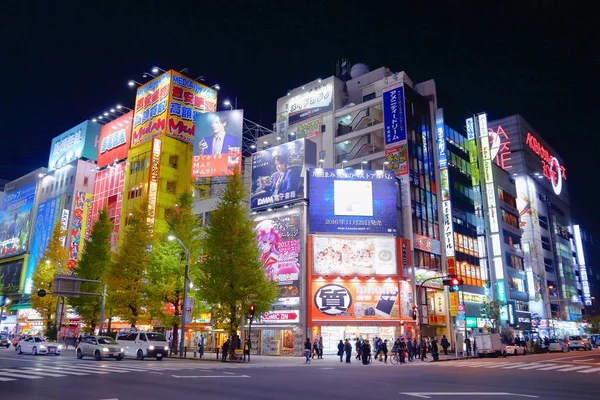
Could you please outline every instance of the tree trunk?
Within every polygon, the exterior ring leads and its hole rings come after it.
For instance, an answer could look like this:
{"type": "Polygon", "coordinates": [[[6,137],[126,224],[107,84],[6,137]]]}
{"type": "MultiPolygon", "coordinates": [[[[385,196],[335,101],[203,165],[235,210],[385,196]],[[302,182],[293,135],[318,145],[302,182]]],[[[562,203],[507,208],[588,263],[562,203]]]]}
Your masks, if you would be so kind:
{"type": "Polygon", "coordinates": [[[177,322],[176,321],[173,325],[173,337],[172,342],[173,340],[173,346],[175,354],[178,354],[179,346],[179,326],[177,322]]]}
{"type": "Polygon", "coordinates": [[[107,330],[110,334],[111,330],[112,322],[112,317],[109,317],[108,321],[107,330]]]}

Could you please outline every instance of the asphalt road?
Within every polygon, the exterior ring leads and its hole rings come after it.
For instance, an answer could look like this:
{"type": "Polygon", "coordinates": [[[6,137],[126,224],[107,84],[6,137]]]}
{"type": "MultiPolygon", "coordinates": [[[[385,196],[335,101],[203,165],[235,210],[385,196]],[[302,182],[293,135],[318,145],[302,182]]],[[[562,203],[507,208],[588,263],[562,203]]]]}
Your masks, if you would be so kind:
{"type": "Polygon", "coordinates": [[[105,360],[98,362],[92,359],[76,360],[73,351],[68,351],[59,357],[19,355],[12,348],[0,350],[0,398],[13,400],[36,399],[86,400],[117,399],[121,400],[201,398],[208,399],[326,399],[416,399],[420,398],[443,399],[515,399],[522,398],[555,399],[600,399],[600,350],[559,354],[530,355],[495,359],[479,359],[448,361],[433,363],[417,361],[407,365],[394,365],[377,362],[365,367],[353,359],[352,364],[341,363],[334,355],[305,365],[302,358],[282,358],[254,357],[251,364],[235,364],[210,361],[198,361],[167,359],[160,362],[153,360],[105,360]]]}

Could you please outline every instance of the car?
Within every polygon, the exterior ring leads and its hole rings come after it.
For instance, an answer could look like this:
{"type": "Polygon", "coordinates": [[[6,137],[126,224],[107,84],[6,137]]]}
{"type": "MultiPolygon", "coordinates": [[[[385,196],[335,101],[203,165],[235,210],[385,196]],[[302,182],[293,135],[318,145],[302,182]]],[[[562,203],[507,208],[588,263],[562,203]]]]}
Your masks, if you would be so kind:
{"type": "Polygon", "coordinates": [[[168,343],[165,337],[162,333],[154,332],[132,332],[126,335],[119,335],[117,338],[117,343],[124,348],[125,355],[135,357],[139,360],[142,360],[146,357],[153,357],[160,361],[164,357],[168,357],[169,348],[168,343]]]}
{"type": "Polygon", "coordinates": [[[121,361],[125,357],[124,349],[113,338],[106,336],[84,336],[76,349],[76,358],[81,359],[85,356],[89,356],[94,357],[98,362],[104,358],[114,358],[118,361],[121,361]]]}
{"type": "Polygon", "coordinates": [[[567,352],[569,351],[569,347],[566,341],[557,339],[550,339],[549,342],[547,349],[548,352],[567,352]]]}
{"type": "Polygon", "coordinates": [[[568,343],[569,349],[572,350],[591,350],[591,345],[589,341],[585,341],[581,336],[569,336],[568,343]]]}
{"type": "Polygon", "coordinates": [[[15,349],[16,352],[17,350],[17,346],[19,342],[31,336],[29,335],[21,335],[19,336],[14,338],[12,342],[12,344],[15,349]]]}
{"type": "Polygon", "coordinates": [[[52,354],[58,356],[61,354],[62,346],[57,343],[47,341],[40,337],[29,337],[25,339],[20,341],[17,346],[17,352],[20,354],[26,353],[30,353],[34,355],[43,354],[52,354]]]}
{"type": "Polygon", "coordinates": [[[0,335],[0,347],[4,347],[9,348],[11,344],[10,340],[9,340],[7,335],[0,335]]]}
{"type": "Polygon", "coordinates": [[[526,348],[522,346],[514,344],[512,344],[506,346],[506,351],[507,355],[526,355],[527,353],[526,348]]]}

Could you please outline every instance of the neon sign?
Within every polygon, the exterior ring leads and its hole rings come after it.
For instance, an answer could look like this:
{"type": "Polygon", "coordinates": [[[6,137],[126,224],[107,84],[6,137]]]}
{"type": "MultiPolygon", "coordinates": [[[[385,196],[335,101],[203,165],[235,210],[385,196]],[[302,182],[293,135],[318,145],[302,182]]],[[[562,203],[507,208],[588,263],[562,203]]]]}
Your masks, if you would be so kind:
{"type": "Polygon", "coordinates": [[[495,162],[498,166],[505,170],[512,168],[511,162],[510,164],[511,159],[510,140],[508,136],[501,126],[498,126],[496,133],[492,128],[489,128],[489,134],[491,149],[491,157],[495,162]]]}
{"type": "Polygon", "coordinates": [[[566,171],[563,165],[562,167],[555,156],[551,155],[547,149],[528,131],[526,139],[526,143],[531,150],[541,159],[543,175],[550,180],[555,194],[560,195],[562,188],[562,181],[567,179],[566,176],[566,171]]]}

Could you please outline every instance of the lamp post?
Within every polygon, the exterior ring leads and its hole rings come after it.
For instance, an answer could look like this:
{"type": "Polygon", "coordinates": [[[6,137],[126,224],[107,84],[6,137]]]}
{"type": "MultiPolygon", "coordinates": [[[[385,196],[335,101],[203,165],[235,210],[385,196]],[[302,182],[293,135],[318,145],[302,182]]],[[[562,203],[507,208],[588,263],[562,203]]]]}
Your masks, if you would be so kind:
{"type": "Polygon", "coordinates": [[[177,237],[173,235],[167,236],[169,241],[176,240],[181,247],[184,251],[186,255],[186,263],[184,279],[184,285],[183,300],[181,321],[180,346],[180,356],[184,353],[185,341],[186,312],[187,299],[188,295],[189,277],[190,252],[181,240],[177,237]]]}
{"type": "MultiPolygon", "coordinates": [[[[6,298],[2,304],[0,306],[0,327],[2,324],[3,315],[4,311],[4,307],[10,304],[11,302],[11,300],[7,298],[6,298]]],[[[0,330],[1,332],[1,328],[0,330]]]]}

